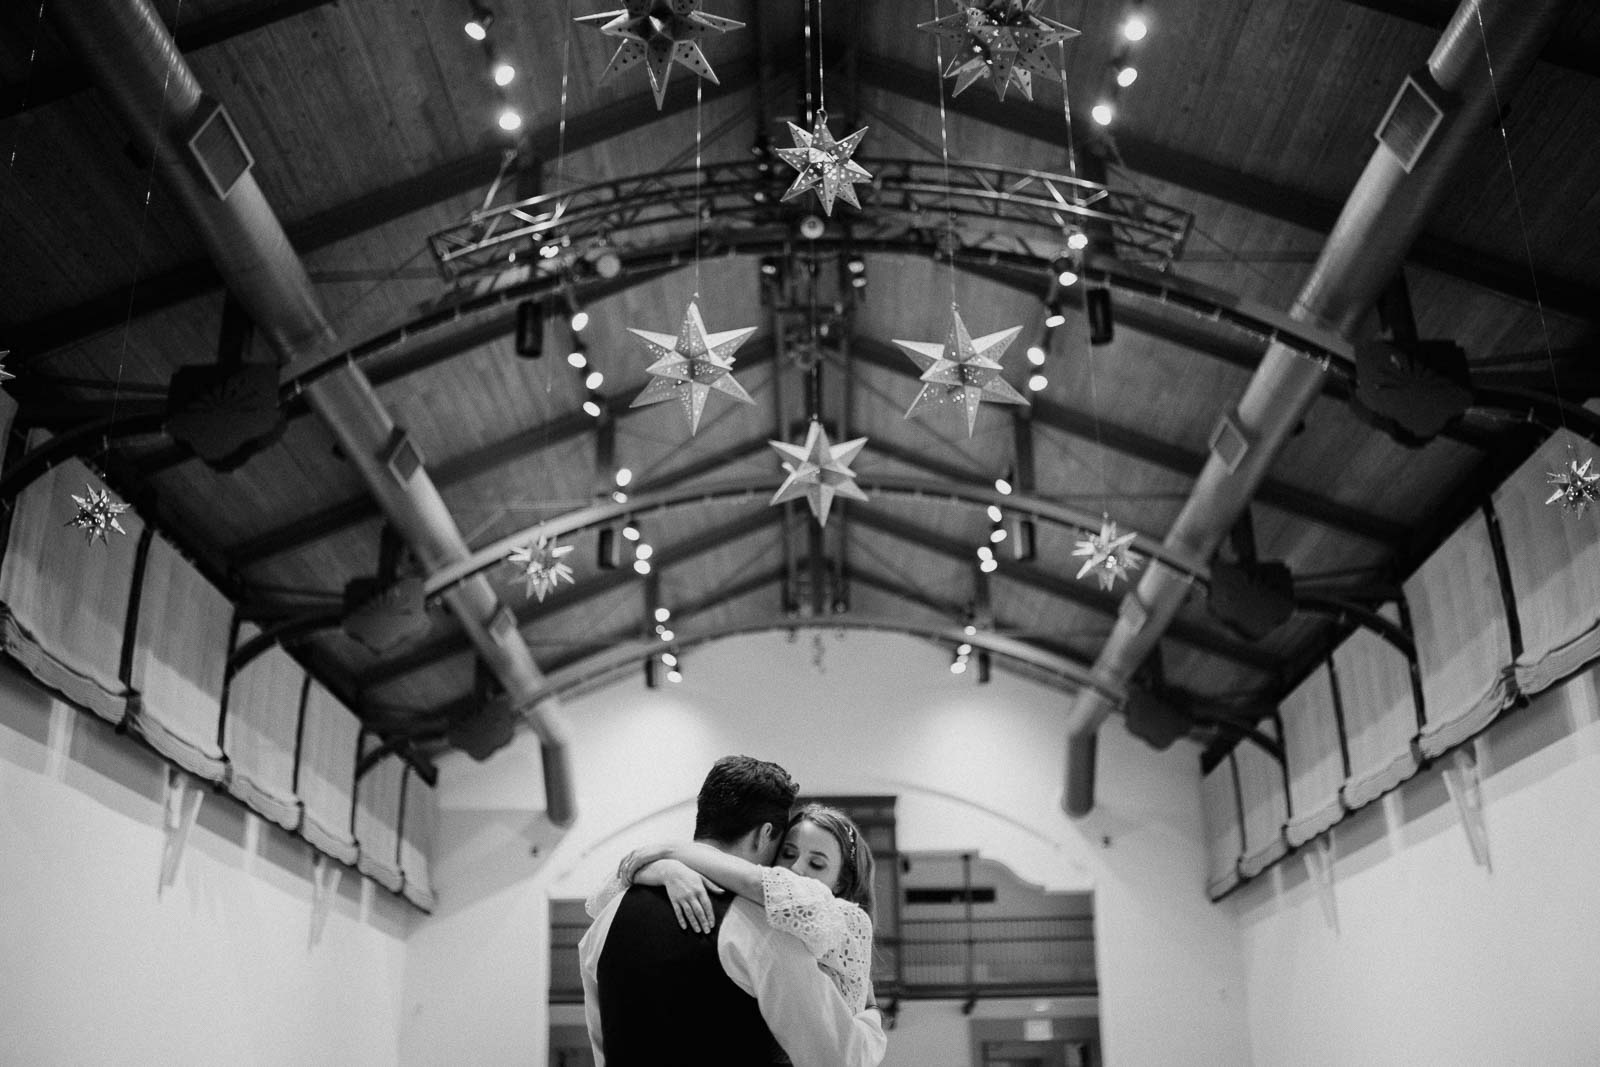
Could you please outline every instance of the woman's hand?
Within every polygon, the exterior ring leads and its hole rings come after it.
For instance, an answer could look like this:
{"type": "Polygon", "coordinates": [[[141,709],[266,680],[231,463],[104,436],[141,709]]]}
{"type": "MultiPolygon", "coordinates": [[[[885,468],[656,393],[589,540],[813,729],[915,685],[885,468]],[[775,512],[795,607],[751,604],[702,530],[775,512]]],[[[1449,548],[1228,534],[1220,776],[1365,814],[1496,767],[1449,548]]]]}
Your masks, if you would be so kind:
{"type": "Polygon", "coordinates": [[[710,893],[724,893],[723,889],[680,862],[664,858],[652,865],[652,874],[659,872],[681,928],[698,933],[711,933],[715,926],[715,920],[711,905],[710,893]]]}
{"type": "Polygon", "coordinates": [[[674,846],[670,844],[662,843],[638,848],[626,854],[619,864],[616,876],[625,883],[632,883],[641,869],[658,860],[671,858],[674,846]]]}

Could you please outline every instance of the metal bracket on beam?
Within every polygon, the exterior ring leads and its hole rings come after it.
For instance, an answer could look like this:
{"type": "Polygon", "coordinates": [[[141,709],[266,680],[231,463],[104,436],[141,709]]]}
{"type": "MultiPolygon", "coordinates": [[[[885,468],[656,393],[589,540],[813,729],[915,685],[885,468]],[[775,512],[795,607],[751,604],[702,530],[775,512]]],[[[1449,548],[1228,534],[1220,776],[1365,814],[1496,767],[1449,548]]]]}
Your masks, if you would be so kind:
{"type": "Polygon", "coordinates": [[[205,790],[198,788],[186,773],[169,766],[166,774],[163,803],[163,845],[158,894],[173,884],[186,846],[187,839],[204,798],[205,790]]]}
{"type": "Polygon", "coordinates": [[[1334,870],[1331,840],[1327,834],[1322,834],[1301,850],[1300,854],[1309,879],[1315,888],[1326,926],[1337,934],[1339,928],[1334,883],[1334,870]]]}
{"type": "Polygon", "coordinates": [[[1450,765],[1443,770],[1444,780],[1468,840],[1475,863],[1492,872],[1489,843],[1482,792],[1481,771],[1476,749],[1477,741],[1455,749],[1450,758],[1450,765]]]}

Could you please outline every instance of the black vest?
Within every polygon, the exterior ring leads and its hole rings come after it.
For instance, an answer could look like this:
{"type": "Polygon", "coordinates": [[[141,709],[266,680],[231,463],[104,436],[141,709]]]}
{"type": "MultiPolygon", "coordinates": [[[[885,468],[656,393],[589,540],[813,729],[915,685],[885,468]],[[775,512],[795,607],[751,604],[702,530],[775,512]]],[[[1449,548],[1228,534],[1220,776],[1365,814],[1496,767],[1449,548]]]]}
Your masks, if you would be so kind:
{"type": "MultiPolygon", "coordinates": [[[[697,934],[680,928],[664,888],[636,885],[626,892],[616,911],[598,962],[597,977],[601,1021],[607,1067],[755,1067],[780,1062],[781,1051],[761,1016],[756,999],[739,988],[725,973],[718,955],[717,933],[697,934]]],[[[719,928],[732,898],[728,893],[712,896],[713,911],[719,928]]]]}

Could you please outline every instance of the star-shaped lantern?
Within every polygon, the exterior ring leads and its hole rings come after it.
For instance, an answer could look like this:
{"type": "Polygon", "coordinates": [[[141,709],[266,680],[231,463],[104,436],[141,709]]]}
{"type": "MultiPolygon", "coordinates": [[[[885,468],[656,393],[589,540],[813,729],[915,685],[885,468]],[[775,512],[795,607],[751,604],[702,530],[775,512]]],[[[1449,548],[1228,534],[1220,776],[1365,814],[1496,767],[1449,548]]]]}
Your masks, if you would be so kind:
{"type": "Polygon", "coordinates": [[[809,133],[793,123],[789,124],[795,147],[775,149],[776,154],[786,163],[798,170],[798,175],[781,199],[787,201],[815,188],[826,214],[831,217],[835,197],[840,198],[859,210],[860,206],[853,185],[871,181],[871,174],[851,159],[868,128],[864,127],[840,141],[835,141],[827,127],[827,113],[819,108],[815,114],[813,128],[809,133]]]}
{"type": "Polygon", "coordinates": [[[868,498],[855,482],[855,474],[849,467],[868,440],[862,437],[833,446],[819,421],[811,421],[804,446],[775,441],[768,442],[784,458],[789,474],[770,502],[774,505],[802,496],[806,497],[811,510],[820,525],[825,526],[834,495],[865,502],[868,498]]]}
{"type": "Polygon", "coordinates": [[[1137,536],[1132,532],[1119,535],[1116,524],[1107,517],[1103,521],[1100,531],[1076,542],[1072,555],[1087,557],[1075,577],[1081,579],[1093,571],[1103,590],[1110,590],[1118,579],[1124,579],[1140,566],[1140,561],[1128,549],[1137,536]]]}
{"type": "Polygon", "coordinates": [[[517,567],[525,586],[525,596],[535,596],[540,603],[563,580],[571,584],[574,580],[571,567],[561,559],[573,551],[573,545],[559,546],[554,541],[541,535],[533,542],[514,549],[507,561],[517,567]]]}
{"type": "Polygon", "coordinates": [[[97,541],[108,542],[108,532],[114,531],[125,536],[127,531],[118,523],[117,516],[129,509],[129,505],[113,502],[107,490],[97,490],[91,485],[86,487],[87,496],[83,498],[73,493],[72,498],[77,508],[77,514],[66,525],[84,530],[90,543],[97,541]]]}
{"type": "Polygon", "coordinates": [[[698,44],[710,31],[720,33],[744,27],[743,22],[699,11],[700,0],[627,0],[625,8],[577,18],[577,22],[595,24],[608,36],[620,38],[622,42],[601,78],[644,62],[659,111],[662,107],[673,63],[678,63],[714,84],[720,83],[698,44]]]}
{"type": "Polygon", "coordinates": [[[1004,100],[1008,89],[1015,86],[1025,98],[1032,101],[1032,78],[1034,74],[1060,83],[1062,75],[1045,52],[1050,46],[1079,35],[1080,31],[1035,13],[1042,0],[971,0],[961,3],[956,13],[922,24],[919,28],[955,42],[956,53],[942,75],[959,79],[952,95],[958,95],[976,81],[990,78],[1000,100],[1004,100]]]}
{"type": "Polygon", "coordinates": [[[923,370],[919,378],[925,383],[905,414],[907,418],[924,406],[955,403],[964,408],[970,438],[973,432],[979,406],[984,399],[1011,404],[1027,404],[1028,400],[1000,377],[1000,358],[1022,329],[1017,326],[973,339],[964,324],[957,309],[952,305],[952,321],[946,344],[898,340],[893,341],[923,370]]]}
{"type": "Polygon", "coordinates": [[[1575,459],[1569,460],[1566,470],[1549,472],[1547,481],[1556,488],[1545,503],[1549,505],[1559,503],[1564,510],[1574,511],[1581,515],[1590,503],[1600,502],[1600,472],[1590,473],[1593,457],[1583,459],[1581,464],[1575,459]]]}
{"type": "Polygon", "coordinates": [[[678,336],[630,328],[630,332],[639,337],[658,359],[647,370],[655,379],[635,398],[630,406],[637,407],[673,400],[679,401],[690,423],[691,436],[696,432],[709,394],[713,389],[743,403],[752,404],[753,400],[732,376],[733,354],[757,329],[753,327],[708,334],[697,303],[690,301],[678,336]]]}

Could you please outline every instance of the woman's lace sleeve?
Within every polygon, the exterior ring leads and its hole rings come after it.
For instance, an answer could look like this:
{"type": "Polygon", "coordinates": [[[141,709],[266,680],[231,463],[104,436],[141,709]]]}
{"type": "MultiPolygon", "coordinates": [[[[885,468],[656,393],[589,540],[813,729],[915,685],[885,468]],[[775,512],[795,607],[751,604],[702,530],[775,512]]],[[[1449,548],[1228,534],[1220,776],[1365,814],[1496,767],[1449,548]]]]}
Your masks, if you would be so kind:
{"type": "Polygon", "coordinates": [[[593,894],[585,902],[585,911],[591,919],[598,918],[611,901],[629,888],[629,883],[614,874],[593,894]]]}
{"type": "Polygon", "coordinates": [[[819,958],[820,965],[833,976],[845,1000],[857,1013],[865,1007],[872,963],[873,931],[870,917],[857,905],[843,900],[834,900],[844,933],[837,947],[819,958]]]}
{"type": "Polygon", "coordinates": [[[764,901],[767,919],[770,927],[797,936],[819,962],[827,953],[840,947],[845,937],[845,924],[837,900],[823,883],[783,868],[767,867],[762,870],[764,901]]]}

